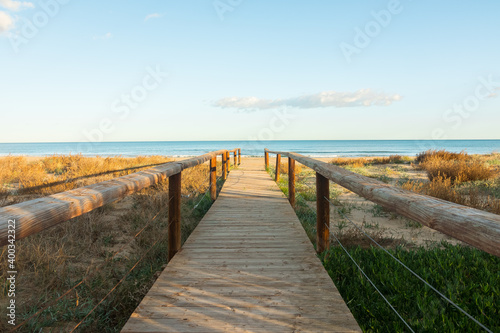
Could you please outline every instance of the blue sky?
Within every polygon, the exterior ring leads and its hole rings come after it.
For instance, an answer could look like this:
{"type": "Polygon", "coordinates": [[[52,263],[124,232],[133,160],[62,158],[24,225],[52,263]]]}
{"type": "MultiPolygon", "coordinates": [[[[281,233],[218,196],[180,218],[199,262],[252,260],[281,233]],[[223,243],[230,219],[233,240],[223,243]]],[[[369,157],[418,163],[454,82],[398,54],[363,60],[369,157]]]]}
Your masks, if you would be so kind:
{"type": "Polygon", "coordinates": [[[38,0],[26,1],[0,0],[0,142],[129,141],[294,139],[499,139],[500,109],[500,2],[496,1],[348,1],[302,1],[194,0],[190,1],[70,0],[38,0]]]}

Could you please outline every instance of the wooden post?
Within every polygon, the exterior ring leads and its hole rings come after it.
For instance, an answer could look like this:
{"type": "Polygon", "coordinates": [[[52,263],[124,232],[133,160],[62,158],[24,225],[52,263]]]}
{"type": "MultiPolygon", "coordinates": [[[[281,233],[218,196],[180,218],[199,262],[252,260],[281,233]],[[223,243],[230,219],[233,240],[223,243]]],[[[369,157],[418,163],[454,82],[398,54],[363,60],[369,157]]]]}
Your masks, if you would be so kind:
{"type": "Polygon", "coordinates": [[[295,160],[291,158],[288,158],[288,176],[289,178],[288,183],[289,201],[292,207],[295,208],[295,160]]]}
{"type": "Polygon", "coordinates": [[[222,179],[225,180],[227,179],[227,155],[225,151],[222,155],[222,179]]]}
{"type": "Polygon", "coordinates": [[[217,170],[216,166],[217,162],[217,158],[213,157],[210,161],[210,194],[212,201],[215,201],[217,197],[216,176],[216,170],[217,170]]]}
{"type": "Polygon", "coordinates": [[[280,179],[280,174],[281,158],[281,154],[277,154],[276,159],[275,178],[275,180],[277,183],[280,179]]]}
{"type": "Polygon", "coordinates": [[[241,163],[241,149],[238,149],[238,165],[242,164],[241,163]]]}
{"type": "Polygon", "coordinates": [[[181,173],[179,173],[169,177],[169,193],[168,216],[168,261],[170,261],[174,256],[181,248],[181,173]]]}
{"type": "Polygon", "coordinates": [[[237,150],[235,150],[234,153],[234,166],[238,165],[237,164],[237,150]]]}
{"type": "Polygon", "coordinates": [[[226,169],[228,174],[230,171],[231,161],[230,157],[230,153],[228,150],[226,153],[226,158],[227,167],[226,169]]]}
{"type": "Polygon", "coordinates": [[[267,171],[269,168],[269,153],[267,152],[265,152],[265,170],[267,171]]]}
{"type": "Polygon", "coordinates": [[[328,249],[330,244],[329,243],[330,210],[329,197],[329,180],[320,174],[316,172],[316,185],[317,207],[317,236],[316,249],[317,253],[321,253],[328,249]]]}

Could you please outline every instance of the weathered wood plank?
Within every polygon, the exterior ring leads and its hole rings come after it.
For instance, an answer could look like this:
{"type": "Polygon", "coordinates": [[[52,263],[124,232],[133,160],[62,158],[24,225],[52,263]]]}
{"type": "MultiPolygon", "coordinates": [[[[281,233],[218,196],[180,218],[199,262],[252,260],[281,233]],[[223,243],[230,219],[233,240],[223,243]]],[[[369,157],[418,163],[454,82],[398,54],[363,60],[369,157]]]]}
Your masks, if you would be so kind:
{"type": "Polygon", "coordinates": [[[169,191],[168,214],[168,262],[172,259],[181,247],[181,186],[182,172],[177,174],[176,174],[169,177],[169,191]]]}
{"type": "Polygon", "coordinates": [[[217,200],[181,249],[167,266],[125,326],[122,332],[322,332],[360,332],[357,324],[316,255],[312,246],[288,201],[257,161],[250,162],[243,160],[240,167],[231,172],[217,200]]]}

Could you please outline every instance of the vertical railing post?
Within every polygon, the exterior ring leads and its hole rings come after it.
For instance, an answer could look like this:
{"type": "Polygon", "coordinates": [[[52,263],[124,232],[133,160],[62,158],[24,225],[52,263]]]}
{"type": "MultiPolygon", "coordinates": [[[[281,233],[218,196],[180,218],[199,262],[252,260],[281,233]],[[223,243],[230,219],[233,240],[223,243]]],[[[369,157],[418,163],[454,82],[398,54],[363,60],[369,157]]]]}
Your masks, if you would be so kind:
{"type": "Polygon", "coordinates": [[[295,160],[289,157],[288,160],[288,185],[289,201],[292,207],[295,208],[295,160]]]}
{"type": "Polygon", "coordinates": [[[222,155],[222,179],[225,180],[227,179],[227,155],[225,151],[222,155]]]}
{"type": "Polygon", "coordinates": [[[215,155],[210,161],[210,194],[212,201],[215,201],[217,197],[216,176],[217,168],[216,166],[217,162],[217,158],[215,155]]]}
{"type": "Polygon", "coordinates": [[[234,150],[233,154],[234,152],[234,166],[238,165],[237,164],[237,150],[234,150]]]}
{"type": "Polygon", "coordinates": [[[241,163],[241,149],[238,149],[238,165],[242,164],[241,163]]]}
{"type": "Polygon", "coordinates": [[[181,248],[181,172],[178,173],[169,177],[169,192],[168,215],[168,261],[170,261],[174,256],[181,248]]]}
{"type": "Polygon", "coordinates": [[[269,154],[266,150],[265,152],[265,170],[267,171],[269,168],[269,154]]]}
{"type": "Polygon", "coordinates": [[[277,183],[280,179],[280,174],[281,158],[281,154],[277,154],[276,159],[276,165],[275,180],[277,183]]]}
{"type": "Polygon", "coordinates": [[[329,234],[330,216],[329,193],[329,180],[325,177],[318,173],[316,173],[316,186],[317,208],[317,247],[316,249],[317,253],[321,253],[329,248],[329,243],[330,239],[329,234]]]}

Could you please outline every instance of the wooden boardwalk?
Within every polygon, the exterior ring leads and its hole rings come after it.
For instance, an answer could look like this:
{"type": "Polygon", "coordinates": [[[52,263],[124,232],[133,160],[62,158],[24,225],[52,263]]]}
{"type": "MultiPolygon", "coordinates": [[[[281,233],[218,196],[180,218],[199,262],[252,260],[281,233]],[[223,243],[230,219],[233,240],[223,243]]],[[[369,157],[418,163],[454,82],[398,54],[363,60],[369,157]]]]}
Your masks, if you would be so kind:
{"type": "Polygon", "coordinates": [[[183,246],[182,250],[176,254],[123,328],[122,332],[360,332],[359,327],[315,253],[314,249],[287,199],[265,171],[261,160],[244,159],[239,168],[231,172],[218,199],[183,246]]]}

